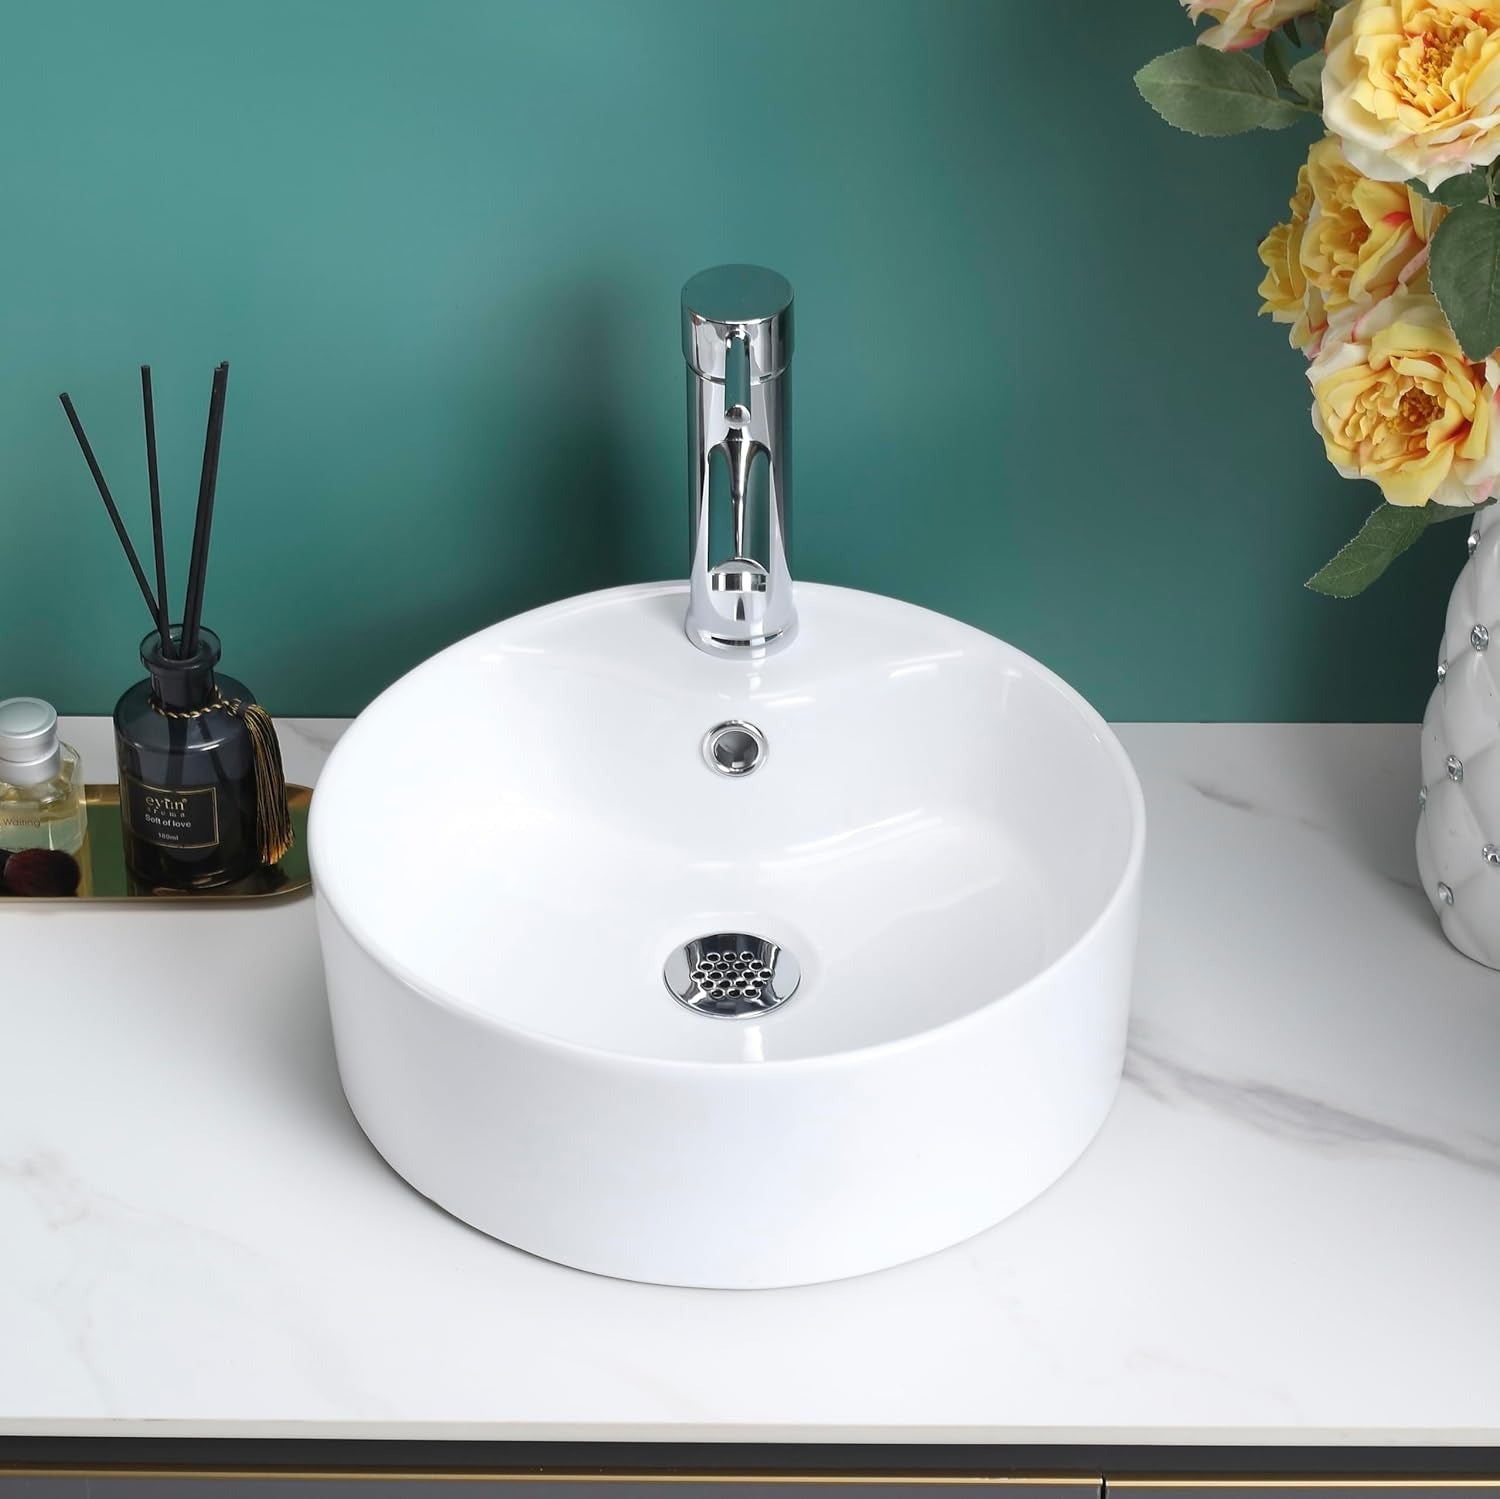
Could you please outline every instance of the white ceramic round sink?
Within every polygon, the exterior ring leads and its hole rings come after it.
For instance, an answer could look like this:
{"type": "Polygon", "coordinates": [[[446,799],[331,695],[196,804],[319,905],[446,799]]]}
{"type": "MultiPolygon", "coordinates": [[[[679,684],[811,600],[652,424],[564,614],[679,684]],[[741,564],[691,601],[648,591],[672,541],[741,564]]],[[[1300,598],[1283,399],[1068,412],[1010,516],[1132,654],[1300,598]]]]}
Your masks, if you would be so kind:
{"type": "Polygon", "coordinates": [[[1068,685],[1010,645],[931,612],[860,592],[800,583],[796,642],[762,662],[712,659],[684,637],[685,585],[665,583],[577,597],[494,626],[444,651],[389,688],[350,728],[326,767],[311,811],[312,858],[339,1068],[355,1116],[396,1172],[456,1216],[515,1246],[570,1265],[631,1279],[714,1287],[774,1287],[860,1274],[938,1250],[992,1225],[1046,1189],[1082,1152],[1108,1113],[1122,1067],[1144,838],[1144,807],[1133,769],[1107,725],[1068,685]]]}

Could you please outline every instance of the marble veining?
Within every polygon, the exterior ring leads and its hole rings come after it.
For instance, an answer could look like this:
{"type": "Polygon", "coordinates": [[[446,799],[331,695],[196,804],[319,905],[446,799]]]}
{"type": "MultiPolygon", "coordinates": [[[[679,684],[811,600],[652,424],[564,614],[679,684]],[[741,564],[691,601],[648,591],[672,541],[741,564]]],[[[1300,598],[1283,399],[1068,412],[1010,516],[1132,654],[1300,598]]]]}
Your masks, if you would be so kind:
{"type": "Polygon", "coordinates": [[[1500,1173],[1500,1141],[1489,1139],[1468,1142],[1423,1134],[1298,1093],[1269,1080],[1216,1075],[1176,1060],[1150,1044],[1143,1025],[1132,1028],[1124,1075],[1125,1083],[1139,1087],[1168,1107],[1184,1103],[1212,1111],[1277,1139],[1326,1151],[1367,1153],[1370,1147],[1420,1153],[1491,1174],[1500,1173]]]}
{"type": "Polygon", "coordinates": [[[1265,804],[1241,793],[1216,786],[1204,780],[1192,777],[1184,777],[1186,784],[1201,797],[1224,808],[1258,818],[1281,818],[1300,828],[1325,836],[1336,835],[1336,830],[1331,828],[1325,820],[1317,816],[1289,812],[1285,809],[1265,804]]]}
{"type": "MultiPolygon", "coordinates": [[[[1150,831],[1140,959],[1127,1078],[1099,1139],[1055,1188],[1001,1226],[930,1259],[844,1283],[762,1294],[697,1292],[603,1280],[519,1254],[463,1226],[409,1190],[367,1146],[337,1089],[309,901],[248,909],[29,911],[0,902],[0,1421],[6,1433],[473,1437],[502,1439],[1500,1444],[1500,1304],[1493,1261],[1500,1238],[1500,977],[1450,950],[1410,879],[1418,736],[1412,726],[1136,726],[1120,731],[1146,786],[1150,831]],[[158,978],[163,947],[217,974],[211,994],[158,978]]],[[[310,782],[340,725],[282,723],[288,774],[310,782]]],[[[94,779],[110,774],[108,724],[69,723],[94,779]]]]}
{"type": "Polygon", "coordinates": [[[1269,814],[1269,810],[1244,796],[1212,785],[1200,779],[1193,778],[1187,780],[1187,784],[1202,797],[1232,810],[1259,816],[1269,814]]]}

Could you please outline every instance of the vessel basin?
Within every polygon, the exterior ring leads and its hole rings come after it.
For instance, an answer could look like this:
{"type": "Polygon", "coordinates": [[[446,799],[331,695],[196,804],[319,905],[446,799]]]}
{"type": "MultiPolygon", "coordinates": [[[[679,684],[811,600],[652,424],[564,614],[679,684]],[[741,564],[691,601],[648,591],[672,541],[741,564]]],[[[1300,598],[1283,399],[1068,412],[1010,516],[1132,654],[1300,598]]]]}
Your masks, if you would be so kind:
{"type": "Polygon", "coordinates": [[[339,1071],[354,1115],[396,1173],[447,1211],[515,1247],[589,1271],[668,1284],[746,1288],[808,1283],[871,1271],[935,1251],[990,1227],[1043,1192],[1082,1153],[1105,1119],[1121,1075],[1144,843],[1144,810],[1136,775],[1110,728],[1074,690],[1027,655],[984,633],[918,607],[839,587],[797,585],[798,637],[761,661],[710,658],[684,636],[685,584],[640,585],[574,598],[500,623],[445,650],[390,687],[350,728],[328,762],[311,809],[311,857],[339,1071]]]}

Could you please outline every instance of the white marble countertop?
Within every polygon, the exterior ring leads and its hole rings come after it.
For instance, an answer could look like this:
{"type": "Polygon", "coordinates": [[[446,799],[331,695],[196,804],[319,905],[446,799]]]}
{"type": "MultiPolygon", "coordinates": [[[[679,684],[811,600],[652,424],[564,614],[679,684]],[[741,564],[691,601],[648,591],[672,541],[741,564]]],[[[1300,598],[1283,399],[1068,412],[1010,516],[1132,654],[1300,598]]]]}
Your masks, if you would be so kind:
{"type": "MultiPolygon", "coordinates": [[[[1414,727],[1132,726],[1121,732],[1144,780],[1150,820],[1146,906],[1128,1075],[1111,1119],[1083,1160],[1042,1199],[987,1234],[922,1262],[854,1281],[783,1292],[718,1293],[623,1284],[560,1268],[487,1240],[408,1190],[367,1145],[344,1104],[334,1067],[310,901],[241,909],[0,907],[0,1427],[7,1435],[306,1436],[813,1442],[1500,1444],[1500,978],[1447,948],[1413,880],[1417,737],[1414,727]]],[[[311,780],[337,723],[282,724],[290,776],[311,780]]],[[[70,723],[95,778],[113,778],[106,724],[70,723]]]]}

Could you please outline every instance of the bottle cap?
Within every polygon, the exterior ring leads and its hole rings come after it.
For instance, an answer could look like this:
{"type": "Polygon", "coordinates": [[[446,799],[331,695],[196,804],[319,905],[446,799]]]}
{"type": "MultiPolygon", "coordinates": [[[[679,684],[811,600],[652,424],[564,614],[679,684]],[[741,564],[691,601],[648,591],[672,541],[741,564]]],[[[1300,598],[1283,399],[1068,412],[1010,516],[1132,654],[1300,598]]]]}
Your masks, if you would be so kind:
{"type": "Polygon", "coordinates": [[[41,783],[57,775],[62,765],[61,745],[58,737],[57,716],[51,705],[37,698],[17,697],[0,701],[0,781],[23,786],[41,783]]]}

